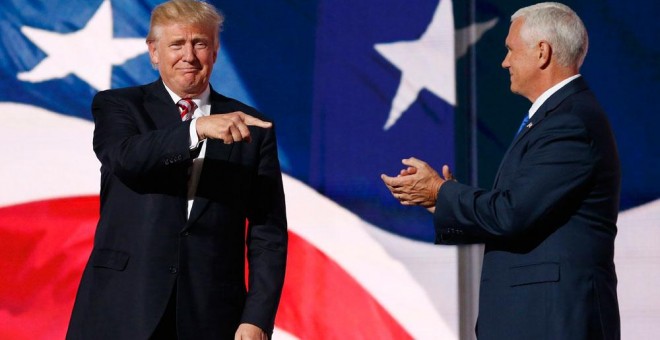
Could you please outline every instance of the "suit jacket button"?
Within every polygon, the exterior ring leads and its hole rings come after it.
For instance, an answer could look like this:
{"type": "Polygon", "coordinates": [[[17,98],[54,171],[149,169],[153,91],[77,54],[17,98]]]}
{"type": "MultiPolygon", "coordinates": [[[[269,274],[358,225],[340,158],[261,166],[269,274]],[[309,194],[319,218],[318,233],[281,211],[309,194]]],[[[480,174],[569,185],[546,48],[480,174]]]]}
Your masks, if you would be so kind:
{"type": "Polygon", "coordinates": [[[169,272],[173,274],[175,274],[179,271],[178,270],[175,266],[170,266],[169,268],[169,272]]]}

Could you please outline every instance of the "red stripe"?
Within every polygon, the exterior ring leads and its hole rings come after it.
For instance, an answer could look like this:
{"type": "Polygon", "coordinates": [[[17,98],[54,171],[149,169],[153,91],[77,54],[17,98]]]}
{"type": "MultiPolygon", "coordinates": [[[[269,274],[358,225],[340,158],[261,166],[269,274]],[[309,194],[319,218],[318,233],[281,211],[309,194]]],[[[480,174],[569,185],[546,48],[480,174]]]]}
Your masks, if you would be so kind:
{"type": "MultiPolygon", "coordinates": [[[[64,338],[79,281],[93,243],[93,234],[98,218],[99,196],[89,196],[48,200],[0,208],[0,291],[0,339],[60,339],[64,338]]],[[[377,301],[347,273],[327,256],[297,235],[290,233],[289,254],[285,286],[276,322],[277,326],[302,339],[410,339],[411,337],[377,301]]]]}
{"type": "Polygon", "coordinates": [[[302,339],[413,339],[399,323],[352,277],[335,262],[312,245],[297,235],[290,233],[288,262],[284,289],[282,299],[276,320],[276,326],[302,339]]]}
{"type": "Polygon", "coordinates": [[[0,208],[0,300],[0,339],[63,339],[65,334],[79,281],[92,245],[93,233],[98,217],[99,197],[78,197],[37,202],[0,208]]]}

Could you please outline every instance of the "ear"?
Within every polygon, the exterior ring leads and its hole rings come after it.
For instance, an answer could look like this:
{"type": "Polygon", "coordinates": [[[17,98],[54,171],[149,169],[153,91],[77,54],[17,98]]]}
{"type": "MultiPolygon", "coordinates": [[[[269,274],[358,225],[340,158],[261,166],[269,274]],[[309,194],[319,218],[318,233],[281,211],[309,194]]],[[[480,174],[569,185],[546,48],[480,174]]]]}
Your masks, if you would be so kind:
{"type": "Polygon", "coordinates": [[[156,47],[156,42],[154,41],[151,41],[147,42],[150,58],[150,60],[153,65],[157,65],[159,60],[158,54],[158,50],[156,47]]]}
{"type": "Polygon", "coordinates": [[[552,59],[552,48],[550,44],[546,41],[541,40],[538,44],[537,48],[538,54],[538,64],[540,68],[544,69],[549,66],[550,63],[552,59]]]}
{"type": "Polygon", "coordinates": [[[220,41],[218,37],[217,46],[214,51],[213,56],[213,63],[215,63],[217,59],[218,54],[220,49],[220,41]]]}

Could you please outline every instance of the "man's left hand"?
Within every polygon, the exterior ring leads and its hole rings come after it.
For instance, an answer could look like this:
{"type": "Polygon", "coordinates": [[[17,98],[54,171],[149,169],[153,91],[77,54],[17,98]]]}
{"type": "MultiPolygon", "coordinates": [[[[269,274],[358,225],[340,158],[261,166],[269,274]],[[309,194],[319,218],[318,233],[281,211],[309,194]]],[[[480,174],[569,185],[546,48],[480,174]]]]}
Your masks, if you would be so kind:
{"type": "Polygon", "coordinates": [[[264,331],[260,328],[254,325],[246,323],[242,323],[244,324],[240,324],[235,335],[235,340],[268,340],[268,337],[264,331]]]}

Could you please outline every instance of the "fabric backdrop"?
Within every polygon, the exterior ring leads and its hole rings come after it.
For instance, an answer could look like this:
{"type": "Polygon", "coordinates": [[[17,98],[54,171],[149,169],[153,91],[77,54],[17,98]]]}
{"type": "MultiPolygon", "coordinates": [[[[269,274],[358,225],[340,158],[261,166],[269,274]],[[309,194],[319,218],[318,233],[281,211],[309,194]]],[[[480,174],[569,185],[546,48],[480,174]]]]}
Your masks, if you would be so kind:
{"type": "MultiPolygon", "coordinates": [[[[507,72],[500,68],[510,14],[530,1],[494,1],[407,0],[226,1],[212,1],[226,16],[219,57],[211,83],[217,91],[251,104],[275,120],[284,177],[291,242],[285,287],[276,323],[275,339],[458,339],[458,257],[456,248],[434,246],[431,216],[421,208],[402,208],[387,192],[379,178],[380,173],[395,174],[401,167],[400,160],[413,155],[437,168],[446,163],[455,168],[459,180],[489,187],[502,155],[530,103],[509,93],[507,72]]],[[[150,66],[145,40],[151,10],[160,0],[0,0],[0,143],[5,157],[0,168],[0,339],[63,339],[80,276],[90,251],[98,214],[99,164],[92,151],[91,99],[97,91],[151,82],[159,76],[150,66]]],[[[590,52],[582,72],[602,102],[614,126],[623,164],[622,210],[616,256],[624,338],[647,338],[660,333],[660,296],[653,287],[660,286],[660,251],[653,241],[660,236],[660,181],[654,178],[660,166],[658,127],[659,51],[655,40],[660,27],[653,16],[660,10],[657,2],[588,0],[568,3],[583,17],[591,36],[590,52]]]]}

